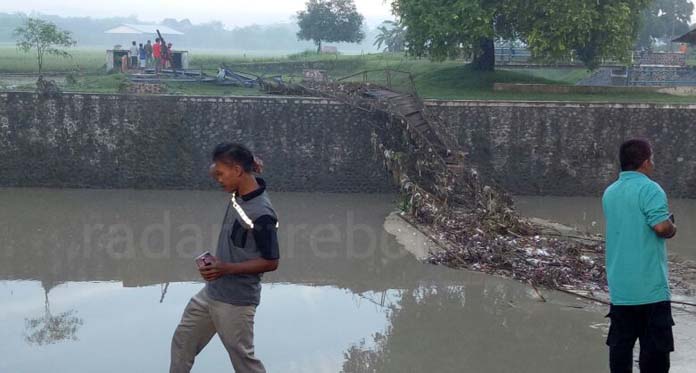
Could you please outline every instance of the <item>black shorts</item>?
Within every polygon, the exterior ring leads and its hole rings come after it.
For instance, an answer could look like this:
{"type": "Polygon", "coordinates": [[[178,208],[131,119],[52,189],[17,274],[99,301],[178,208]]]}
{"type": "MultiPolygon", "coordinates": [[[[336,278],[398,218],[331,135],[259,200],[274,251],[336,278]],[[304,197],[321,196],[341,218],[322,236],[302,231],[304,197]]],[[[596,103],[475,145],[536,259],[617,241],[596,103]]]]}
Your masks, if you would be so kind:
{"type": "Polygon", "coordinates": [[[611,320],[609,332],[606,343],[609,347],[614,347],[628,344],[633,345],[638,338],[641,342],[641,348],[647,348],[654,351],[665,352],[674,352],[674,343],[672,329],[674,323],[671,311],[671,302],[665,301],[656,303],[632,306],[611,305],[608,316],[611,320]]]}

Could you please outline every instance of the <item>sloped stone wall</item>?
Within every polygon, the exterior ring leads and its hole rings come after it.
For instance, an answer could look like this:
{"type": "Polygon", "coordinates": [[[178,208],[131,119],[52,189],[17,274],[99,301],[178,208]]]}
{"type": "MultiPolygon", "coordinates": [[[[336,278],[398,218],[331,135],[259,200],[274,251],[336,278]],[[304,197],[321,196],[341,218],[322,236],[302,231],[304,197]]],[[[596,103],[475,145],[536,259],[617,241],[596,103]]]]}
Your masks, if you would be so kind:
{"type": "Polygon", "coordinates": [[[395,190],[382,164],[371,150],[372,118],[369,113],[353,110],[342,104],[322,99],[275,97],[203,97],[67,94],[44,99],[32,93],[0,92],[0,186],[13,186],[175,189],[203,189],[217,187],[207,175],[211,149],[217,144],[226,140],[247,144],[265,163],[265,175],[270,188],[281,191],[369,192],[387,192],[395,190]]]}
{"type": "Polygon", "coordinates": [[[441,101],[429,101],[426,110],[449,133],[458,140],[459,144],[481,171],[489,173],[511,193],[529,195],[600,196],[605,187],[615,180],[619,171],[618,148],[623,141],[637,137],[647,138],[653,144],[657,171],[654,177],[672,197],[696,198],[696,105],[622,104],[578,103],[441,101]]]}
{"type": "MultiPolygon", "coordinates": [[[[211,149],[221,141],[237,141],[248,145],[265,163],[265,177],[273,190],[316,192],[392,192],[395,188],[382,163],[373,153],[373,128],[382,127],[385,118],[326,99],[287,97],[205,97],[67,94],[46,98],[24,92],[0,92],[0,186],[89,187],[96,188],[205,189],[217,187],[207,175],[211,149]]],[[[696,198],[696,105],[427,101],[426,112],[458,143],[481,172],[495,179],[510,193],[532,195],[599,195],[618,174],[618,145],[630,137],[645,137],[655,145],[656,177],[672,197],[696,198]]]]}

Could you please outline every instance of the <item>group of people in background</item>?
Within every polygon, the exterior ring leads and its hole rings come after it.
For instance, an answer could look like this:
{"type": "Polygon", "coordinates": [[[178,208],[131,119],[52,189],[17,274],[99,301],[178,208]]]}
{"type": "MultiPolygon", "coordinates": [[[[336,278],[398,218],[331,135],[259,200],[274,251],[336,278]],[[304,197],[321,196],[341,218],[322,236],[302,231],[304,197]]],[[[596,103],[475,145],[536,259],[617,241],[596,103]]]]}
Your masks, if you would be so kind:
{"type": "Polygon", "coordinates": [[[136,41],[132,41],[128,56],[128,67],[132,69],[137,68],[143,70],[149,67],[154,67],[157,73],[161,69],[171,67],[172,61],[171,55],[172,49],[172,43],[165,44],[160,38],[156,38],[154,44],[149,40],[144,44],[137,44],[136,41]]]}

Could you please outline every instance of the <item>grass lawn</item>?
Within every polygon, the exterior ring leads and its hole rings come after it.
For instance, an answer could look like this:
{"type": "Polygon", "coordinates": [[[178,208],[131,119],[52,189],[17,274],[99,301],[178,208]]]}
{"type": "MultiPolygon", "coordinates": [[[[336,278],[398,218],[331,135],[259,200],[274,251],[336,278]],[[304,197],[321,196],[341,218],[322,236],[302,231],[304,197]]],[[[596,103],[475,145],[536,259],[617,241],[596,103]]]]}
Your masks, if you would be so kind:
{"type": "MultiPolygon", "coordinates": [[[[73,56],[70,58],[63,58],[51,55],[45,56],[43,70],[49,72],[67,72],[77,70],[93,73],[97,73],[105,64],[105,50],[99,50],[92,48],[71,48],[67,51],[73,56]]],[[[18,50],[15,46],[9,45],[2,45],[0,48],[0,73],[34,73],[38,71],[36,56],[35,52],[25,53],[18,50]]]]}
{"type": "Polygon", "coordinates": [[[99,93],[109,93],[118,92],[120,87],[125,81],[125,77],[120,74],[112,74],[106,75],[88,75],[83,77],[77,78],[76,82],[72,83],[65,83],[63,89],[67,91],[79,91],[99,93]]]}
{"type": "MultiPolygon", "coordinates": [[[[300,81],[303,68],[309,65],[326,70],[331,78],[338,78],[366,70],[382,70],[387,68],[409,72],[413,77],[418,94],[423,98],[444,99],[538,101],[579,101],[679,103],[696,103],[696,96],[680,97],[656,93],[550,94],[501,92],[492,89],[494,83],[528,83],[572,85],[590,74],[585,68],[531,68],[499,69],[494,72],[483,72],[473,71],[461,61],[433,62],[429,60],[406,57],[400,54],[336,55],[319,55],[307,52],[284,56],[270,56],[256,57],[243,55],[199,54],[194,51],[190,53],[190,68],[200,68],[212,75],[216,74],[217,67],[224,63],[233,69],[262,76],[281,75],[287,80],[300,81]]],[[[73,48],[69,51],[73,56],[70,60],[48,55],[45,62],[45,71],[62,72],[78,71],[75,81],[69,81],[63,84],[65,90],[103,93],[116,93],[126,78],[121,74],[104,74],[104,49],[73,48]]],[[[168,83],[169,94],[212,95],[256,95],[263,94],[259,90],[202,83],[168,83]]],[[[36,72],[34,55],[21,53],[14,46],[0,46],[0,73],[29,73],[36,72]]],[[[390,80],[393,87],[400,90],[410,90],[411,84],[406,74],[393,73],[390,80]]],[[[383,71],[368,73],[368,81],[387,85],[387,78],[383,71]]],[[[25,84],[15,89],[34,90],[33,84],[25,84]]],[[[362,81],[362,74],[350,79],[362,81]]]]}
{"type": "Polygon", "coordinates": [[[524,68],[526,69],[514,69],[508,70],[523,74],[542,78],[563,84],[574,84],[583,79],[589,76],[592,72],[583,68],[556,68],[534,69],[524,68]]]}
{"type": "Polygon", "coordinates": [[[492,100],[515,101],[560,101],[638,103],[664,103],[687,104],[696,103],[696,96],[676,96],[658,93],[641,93],[637,92],[589,94],[571,93],[562,94],[554,93],[526,93],[493,91],[493,83],[555,84],[571,84],[567,81],[549,79],[553,77],[574,76],[570,79],[581,79],[584,70],[572,72],[564,71],[569,69],[545,69],[544,75],[537,72],[534,74],[516,69],[512,70],[500,70],[493,72],[479,72],[473,71],[467,66],[455,66],[415,75],[416,85],[419,93],[422,97],[438,99],[492,100]]]}

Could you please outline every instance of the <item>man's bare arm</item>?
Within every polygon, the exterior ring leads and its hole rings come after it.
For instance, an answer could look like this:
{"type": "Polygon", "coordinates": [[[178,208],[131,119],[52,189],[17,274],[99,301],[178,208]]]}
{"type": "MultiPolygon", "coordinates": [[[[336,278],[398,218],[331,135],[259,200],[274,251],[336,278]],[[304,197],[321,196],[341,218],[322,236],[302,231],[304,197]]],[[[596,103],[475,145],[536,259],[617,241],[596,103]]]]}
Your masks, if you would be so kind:
{"type": "Polygon", "coordinates": [[[259,258],[239,263],[224,263],[224,269],[227,274],[256,274],[274,271],[278,268],[279,259],[271,260],[259,258]]]}
{"type": "Polygon", "coordinates": [[[666,239],[670,239],[675,236],[677,232],[677,228],[675,224],[670,220],[665,221],[657,224],[652,228],[658,236],[666,239]]]}
{"type": "Polygon", "coordinates": [[[270,260],[259,258],[239,263],[224,263],[215,258],[213,263],[198,270],[206,281],[211,281],[228,274],[234,275],[241,274],[257,274],[274,271],[278,268],[279,259],[270,260]]]}

